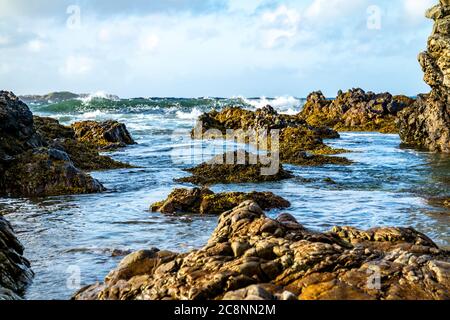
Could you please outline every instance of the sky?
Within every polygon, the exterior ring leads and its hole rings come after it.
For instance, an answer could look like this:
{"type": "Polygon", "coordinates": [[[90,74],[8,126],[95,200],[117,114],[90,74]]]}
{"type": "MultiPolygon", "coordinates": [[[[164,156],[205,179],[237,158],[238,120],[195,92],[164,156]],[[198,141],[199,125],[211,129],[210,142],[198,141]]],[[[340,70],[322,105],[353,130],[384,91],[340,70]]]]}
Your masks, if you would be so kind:
{"type": "Polygon", "coordinates": [[[171,0],[0,0],[0,89],[10,90],[18,94],[40,94],[64,90],[80,93],[105,92],[125,97],[228,97],[241,96],[250,97],[307,96],[311,91],[321,90],[326,96],[334,97],[338,91],[358,87],[376,92],[412,95],[430,90],[423,81],[423,74],[417,61],[417,54],[426,49],[426,41],[432,29],[432,22],[424,17],[425,10],[435,4],[436,0],[171,0]]]}

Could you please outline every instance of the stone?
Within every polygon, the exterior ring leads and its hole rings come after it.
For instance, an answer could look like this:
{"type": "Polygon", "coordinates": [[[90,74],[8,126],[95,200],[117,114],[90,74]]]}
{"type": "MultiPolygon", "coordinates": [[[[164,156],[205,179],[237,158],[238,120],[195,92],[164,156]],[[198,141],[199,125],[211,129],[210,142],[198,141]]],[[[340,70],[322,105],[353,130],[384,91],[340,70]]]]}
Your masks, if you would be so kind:
{"type": "Polygon", "coordinates": [[[348,152],[347,150],[331,148],[324,143],[323,139],[330,139],[339,138],[339,134],[335,131],[326,127],[321,124],[309,125],[304,120],[297,116],[279,114],[270,105],[255,111],[251,111],[236,107],[228,107],[219,112],[213,111],[202,115],[192,133],[192,137],[196,139],[211,139],[224,138],[254,145],[263,150],[269,150],[273,152],[278,152],[281,162],[298,165],[349,164],[348,159],[328,156],[348,152]],[[279,130],[279,142],[277,146],[272,145],[272,136],[273,130],[279,130]],[[309,155],[308,160],[304,156],[308,151],[309,155]]]}
{"type": "Polygon", "coordinates": [[[110,120],[103,122],[87,121],[77,122],[71,125],[75,133],[75,137],[82,142],[87,142],[96,146],[102,150],[112,150],[135,144],[135,142],[128,131],[125,125],[116,121],[110,120]]]}
{"type": "MultiPolygon", "coordinates": [[[[166,262],[161,262],[155,271],[153,263],[143,263],[149,268],[144,273],[126,272],[128,263],[122,263],[112,274],[120,270],[128,275],[113,285],[107,277],[105,282],[88,286],[74,295],[74,299],[87,300],[184,300],[305,300],[383,300],[450,299],[450,252],[440,248],[425,235],[411,228],[375,228],[365,231],[349,227],[336,227],[325,233],[313,232],[301,226],[292,215],[284,214],[275,220],[268,218],[255,202],[245,201],[234,209],[223,213],[220,217],[217,226],[205,247],[172,257],[166,262]]],[[[154,253],[143,254],[144,259],[154,259],[154,253]]]]}
{"type": "Polygon", "coordinates": [[[201,214],[218,215],[226,211],[230,210],[247,200],[252,200],[265,210],[277,208],[286,208],[290,206],[289,202],[281,197],[277,196],[270,192],[252,192],[248,193],[238,192],[226,192],[217,194],[206,188],[195,188],[191,189],[176,189],[170,194],[166,200],[156,203],[151,206],[151,211],[156,212],[160,212],[166,214],[201,214]]]}
{"type": "Polygon", "coordinates": [[[184,170],[192,174],[192,177],[177,179],[176,182],[185,183],[190,183],[205,186],[215,184],[245,183],[254,182],[254,183],[285,180],[293,177],[289,171],[284,170],[282,164],[278,163],[278,159],[272,159],[269,157],[252,154],[242,150],[231,152],[216,157],[207,162],[201,164],[193,168],[184,170]],[[232,159],[228,163],[227,159],[232,159]]]}
{"type": "Polygon", "coordinates": [[[5,218],[0,215],[0,300],[19,300],[23,294],[26,287],[30,284],[34,274],[30,267],[30,262],[23,256],[24,252],[24,248],[15,235],[12,226],[5,218]]]}
{"type": "Polygon", "coordinates": [[[68,153],[62,147],[50,146],[48,142],[52,137],[60,134],[64,137],[70,133],[67,128],[61,129],[56,121],[50,122],[45,131],[50,137],[45,137],[44,130],[36,129],[33,116],[27,105],[20,101],[12,92],[0,91],[0,195],[13,196],[43,196],[100,192],[105,190],[101,183],[75,167],[73,162],[68,153]]]}
{"type": "Polygon", "coordinates": [[[418,59],[424,73],[424,80],[431,88],[431,92],[426,95],[420,95],[415,103],[401,112],[399,116],[398,123],[401,138],[406,146],[436,152],[450,153],[450,11],[448,2],[440,1],[439,4],[433,7],[427,11],[426,16],[434,21],[433,31],[428,40],[427,51],[420,53],[418,59]]]}
{"type": "Polygon", "coordinates": [[[398,129],[396,123],[398,113],[412,104],[414,100],[405,96],[393,96],[388,93],[384,93],[376,94],[372,92],[366,92],[359,88],[343,93],[341,90],[333,101],[325,98],[321,91],[311,93],[308,97],[305,106],[298,116],[310,125],[315,126],[319,125],[326,126],[338,131],[377,131],[383,133],[398,133],[398,129]]]}

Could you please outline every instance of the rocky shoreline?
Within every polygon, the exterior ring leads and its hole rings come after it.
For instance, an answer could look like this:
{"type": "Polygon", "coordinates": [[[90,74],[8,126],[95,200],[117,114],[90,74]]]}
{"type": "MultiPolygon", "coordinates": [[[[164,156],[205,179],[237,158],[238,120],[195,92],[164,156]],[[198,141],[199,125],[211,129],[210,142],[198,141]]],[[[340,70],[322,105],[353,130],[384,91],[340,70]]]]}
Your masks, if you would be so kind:
{"type": "MultiPolygon", "coordinates": [[[[339,139],[339,131],[373,131],[399,134],[405,146],[435,152],[450,153],[450,1],[443,0],[427,12],[427,17],[436,21],[425,52],[419,55],[419,61],[425,73],[425,81],[432,89],[429,94],[419,95],[415,99],[383,93],[377,94],[358,89],[341,92],[331,101],[320,92],[311,92],[302,111],[295,115],[282,115],[270,106],[253,111],[231,106],[202,115],[192,133],[194,139],[226,138],[251,145],[263,146],[268,155],[254,154],[241,150],[221,155],[186,171],[192,174],[175,182],[198,185],[203,188],[175,189],[166,199],[151,205],[151,211],[172,215],[220,215],[218,225],[206,245],[197,250],[181,253],[151,249],[130,253],[102,282],[84,287],[72,297],[77,300],[362,300],[450,299],[450,252],[437,246],[429,237],[411,228],[374,228],[366,231],[340,225],[325,233],[308,230],[291,215],[285,213],[272,220],[263,210],[282,209],[290,206],[289,201],[270,192],[233,192],[215,193],[206,187],[211,185],[274,182],[292,178],[293,174],[282,165],[306,166],[353,165],[349,159],[338,155],[349,151],[328,146],[324,139],[339,139]],[[261,141],[255,134],[278,130],[279,143],[269,133],[261,141]],[[268,169],[276,169],[270,174],[261,174],[268,169]],[[234,130],[234,135],[228,136],[229,130],[234,130]]],[[[96,122],[86,121],[63,126],[56,119],[33,116],[28,106],[11,92],[0,91],[0,197],[39,197],[103,192],[105,187],[85,171],[130,168],[130,164],[118,162],[100,153],[136,144],[125,125],[115,121],[96,122]]],[[[24,250],[6,219],[0,215],[0,299],[20,299],[33,277],[31,266],[24,256],[24,250]]],[[[28,97],[32,101],[42,99],[62,99],[70,94],[28,97]]],[[[428,201],[449,208],[449,198],[445,196],[428,201]]]]}
{"type": "Polygon", "coordinates": [[[450,299],[450,253],[437,247],[428,237],[410,228],[379,228],[363,231],[348,227],[334,227],[331,232],[317,233],[306,229],[290,215],[282,214],[275,220],[269,219],[255,202],[247,201],[232,210],[222,213],[217,227],[207,244],[201,249],[181,254],[156,249],[139,251],[128,256],[105,278],[105,282],[85,287],[75,294],[74,299],[85,300],[214,300],[218,299],[245,300],[330,300],[349,300],[384,299],[389,300],[450,299]]]}

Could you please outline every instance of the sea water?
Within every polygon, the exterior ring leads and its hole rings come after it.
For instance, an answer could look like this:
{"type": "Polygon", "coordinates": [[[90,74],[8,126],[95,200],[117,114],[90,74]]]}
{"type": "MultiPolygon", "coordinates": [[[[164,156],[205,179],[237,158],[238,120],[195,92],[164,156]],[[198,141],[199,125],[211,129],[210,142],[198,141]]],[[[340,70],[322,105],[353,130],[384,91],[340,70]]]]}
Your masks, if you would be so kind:
{"type": "MultiPolygon", "coordinates": [[[[181,169],[191,167],[223,151],[218,141],[213,142],[191,141],[189,133],[200,113],[230,105],[236,105],[253,110],[270,103],[281,113],[294,114],[300,111],[304,100],[291,97],[246,99],[239,97],[229,99],[209,98],[187,99],[163,98],[111,99],[97,97],[92,99],[74,100],[55,104],[43,103],[30,106],[34,114],[53,117],[66,124],[82,120],[102,120],[113,119],[125,123],[138,144],[109,154],[115,159],[133,164],[138,168],[91,173],[109,189],[100,194],[52,197],[40,199],[20,199],[0,198],[0,213],[6,215],[26,249],[24,254],[31,262],[36,275],[26,294],[26,299],[68,299],[81,286],[103,280],[122,258],[116,255],[117,250],[128,251],[154,247],[181,252],[203,247],[217,224],[217,216],[194,216],[174,217],[150,212],[149,207],[154,202],[162,200],[176,187],[192,187],[175,183],[174,179],[189,175],[181,169]]],[[[296,177],[290,180],[260,184],[218,185],[212,187],[212,191],[271,191],[292,202],[292,208],[267,212],[269,216],[275,217],[282,212],[290,212],[306,227],[319,231],[328,231],[335,225],[347,225],[365,229],[377,226],[411,226],[431,237],[439,245],[446,246],[450,245],[450,216],[448,210],[430,205],[426,200],[431,196],[448,195],[450,191],[450,157],[401,148],[399,136],[374,133],[341,133],[341,139],[326,141],[332,147],[349,149],[353,152],[343,155],[356,162],[350,166],[301,167],[285,165],[296,177]]]]}

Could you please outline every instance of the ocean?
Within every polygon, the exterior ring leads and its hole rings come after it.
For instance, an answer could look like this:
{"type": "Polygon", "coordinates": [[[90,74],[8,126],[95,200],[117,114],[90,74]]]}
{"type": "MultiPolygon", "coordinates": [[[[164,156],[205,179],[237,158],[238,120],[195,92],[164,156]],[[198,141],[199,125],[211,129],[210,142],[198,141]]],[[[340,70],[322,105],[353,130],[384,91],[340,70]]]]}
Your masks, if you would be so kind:
{"type": "MultiPolygon", "coordinates": [[[[174,217],[150,212],[149,207],[154,202],[162,200],[176,187],[191,187],[175,183],[174,179],[188,175],[182,170],[223,152],[221,141],[194,141],[190,139],[190,131],[199,115],[204,112],[230,105],[236,105],[253,110],[269,103],[281,113],[297,114],[306,100],[293,97],[267,98],[200,98],[194,99],[156,98],[114,99],[94,95],[85,98],[59,102],[34,103],[29,105],[34,114],[56,118],[65,125],[82,120],[102,120],[113,119],[125,123],[138,144],[109,154],[115,159],[133,164],[137,168],[111,171],[92,172],[109,190],[101,194],[52,197],[43,199],[22,199],[0,198],[0,210],[13,225],[26,250],[25,255],[31,262],[36,275],[26,294],[27,299],[69,299],[78,287],[100,281],[115,267],[122,257],[116,256],[117,250],[129,251],[154,247],[183,252],[203,246],[216,226],[218,217],[214,216],[194,216],[174,217]]],[[[426,199],[431,196],[448,195],[450,191],[450,157],[446,156],[402,148],[398,136],[375,133],[343,132],[339,140],[328,140],[328,144],[336,148],[345,148],[353,152],[343,155],[356,163],[350,166],[301,167],[285,165],[296,177],[290,180],[260,184],[218,185],[212,187],[212,191],[271,191],[292,202],[292,208],[268,212],[272,218],[283,212],[291,213],[306,227],[319,231],[329,230],[335,225],[347,225],[365,229],[377,226],[411,226],[431,237],[439,245],[446,246],[450,245],[450,216],[445,209],[429,205],[426,199]]],[[[252,149],[250,147],[237,144],[233,147],[252,149]]]]}

